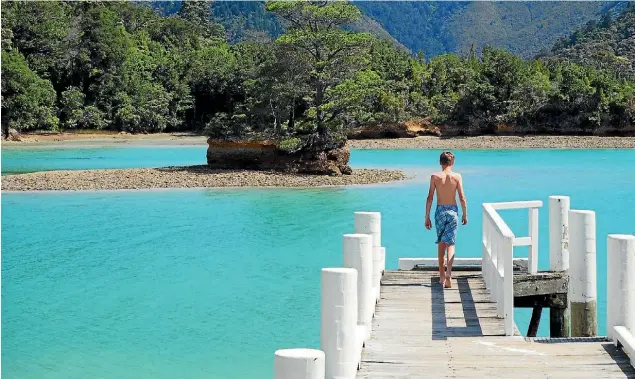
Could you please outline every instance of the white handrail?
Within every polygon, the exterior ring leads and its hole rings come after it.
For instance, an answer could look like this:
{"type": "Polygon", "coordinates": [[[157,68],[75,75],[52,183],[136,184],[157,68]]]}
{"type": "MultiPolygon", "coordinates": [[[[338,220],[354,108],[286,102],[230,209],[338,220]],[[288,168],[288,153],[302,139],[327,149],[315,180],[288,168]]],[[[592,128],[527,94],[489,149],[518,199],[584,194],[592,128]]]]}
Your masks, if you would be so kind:
{"type": "Polygon", "coordinates": [[[513,252],[514,246],[530,246],[528,260],[528,271],[533,274],[537,273],[538,249],[538,208],[542,207],[542,201],[521,201],[517,202],[491,203],[483,203],[482,271],[485,284],[497,306],[497,315],[505,320],[504,325],[506,335],[510,336],[514,334],[513,301],[513,252]],[[522,209],[529,208],[529,237],[516,237],[497,211],[499,209],[522,209]]]}
{"type": "Polygon", "coordinates": [[[631,365],[635,366],[635,235],[620,235],[612,234],[607,237],[607,336],[621,346],[631,360],[631,365]]]}

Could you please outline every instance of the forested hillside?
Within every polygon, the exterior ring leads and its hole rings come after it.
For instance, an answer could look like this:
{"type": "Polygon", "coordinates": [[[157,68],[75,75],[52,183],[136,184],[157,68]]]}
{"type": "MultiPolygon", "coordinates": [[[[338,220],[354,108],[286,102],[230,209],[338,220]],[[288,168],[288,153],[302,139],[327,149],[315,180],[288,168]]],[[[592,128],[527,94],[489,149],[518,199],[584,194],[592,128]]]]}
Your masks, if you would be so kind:
{"type": "MultiPolygon", "coordinates": [[[[271,12],[267,12],[264,1],[216,1],[211,4],[211,18],[225,27],[228,42],[233,43],[244,41],[256,41],[260,42],[276,38],[284,32],[283,21],[271,12]]],[[[351,30],[370,33],[380,38],[389,39],[395,43],[404,46],[384,29],[382,25],[369,16],[362,14],[360,18],[347,27],[351,30]]],[[[167,16],[177,13],[180,8],[181,1],[159,1],[151,2],[150,6],[156,11],[163,15],[167,16]]]]}
{"type": "Polygon", "coordinates": [[[489,45],[502,48],[524,57],[531,57],[547,46],[551,46],[557,39],[570,34],[590,20],[597,20],[608,11],[619,12],[628,2],[542,1],[522,2],[518,1],[496,2],[483,1],[463,2],[443,2],[360,1],[355,3],[368,15],[379,22],[394,37],[414,52],[421,50],[429,57],[444,53],[466,53],[474,43],[478,51],[484,46],[489,45]]]}
{"type": "Polygon", "coordinates": [[[559,41],[549,53],[543,55],[547,57],[563,60],[567,60],[598,68],[610,68],[626,77],[635,78],[635,3],[631,3],[629,7],[618,16],[608,13],[598,22],[591,22],[570,36],[559,41]]]}
{"type": "MultiPolygon", "coordinates": [[[[528,58],[553,45],[558,39],[569,35],[589,21],[597,21],[607,13],[618,14],[628,2],[586,1],[536,1],[526,2],[514,1],[500,2],[478,1],[466,2],[441,1],[353,1],[362,11],[362,17],[356,30],[369,32],[382,37],[391,37],[415,53],[423,51],[427,58],[445,53],[467,53],[473,44],[479,52],[486,45],[502,48],[524,57],[528,58]]],[[[246,40],[261,40],[267,36],[278,37],[284,30],[281,21],[265,10],[264,2],[250,1],[215,1],[212,6],[212,13],[215,20],[225,26],[231,43],[246,40]]],[[[153,2],[154,8],[168,15],[178,11],[180,1],[153,2]]]]}
{"type": "Polygon", "coordinates": [[[463,55],[443,54],[427,60],[397,47],[393,42],[347,28],[363,19],[359,8],[343,2],[268,2],[266,11],[286,21],[287,29],[273,41],[226,43],[226,28],[210,19],[210,2],[187,0],[175,15],[161,16],[148,7],[126,2],[3,2],[2,17],[2,129],[33,130],[106,129],[142,132],[193,130],[228,139],[259,135],[284,141],[283,146],[292,152],[308,140],[326,143],[345,134],[348,129],[361,126],[392,125],[415,119],[439,126],[444,134],[520,133],[633,134],[635,117],[635,83],[611,67],[588,67],[567,59],[527,60],[502,49],[486,47],[479,56],[475,48],[463,55]]]}

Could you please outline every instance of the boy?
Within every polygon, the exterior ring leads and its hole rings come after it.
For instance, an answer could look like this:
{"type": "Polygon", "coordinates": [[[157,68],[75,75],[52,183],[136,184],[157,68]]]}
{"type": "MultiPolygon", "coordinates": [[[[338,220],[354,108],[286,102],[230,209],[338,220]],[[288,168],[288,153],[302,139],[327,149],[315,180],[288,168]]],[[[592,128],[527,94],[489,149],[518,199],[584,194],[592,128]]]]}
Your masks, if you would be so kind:
{"type": "Polygon", "coordinates": [[[462,224],[466,225],[468,221],[466,199],[463,190],[462,178],[460,174],[451,172],[455,160],[453,152],[446,151],[442,153],[440,157],[441,172],[433,174],[430,179],[430,186],[426,204],[425,227],[429,230],[433,227],[430,218],[430,210],[433,202],[435,190],[437,195],[437,207],[435,213],[435,227],[437,232],[438,256],[440,280],[440,284],[447,288],[451,288],[451,272],[455,250],[455,241],[458,224],[458,209],[456,199],[456,194],[458,194],[462,210],[462,224]],[[447,268],[447,276],[444,267],[444,258],[446,250],[448,255],[447,268]]]}

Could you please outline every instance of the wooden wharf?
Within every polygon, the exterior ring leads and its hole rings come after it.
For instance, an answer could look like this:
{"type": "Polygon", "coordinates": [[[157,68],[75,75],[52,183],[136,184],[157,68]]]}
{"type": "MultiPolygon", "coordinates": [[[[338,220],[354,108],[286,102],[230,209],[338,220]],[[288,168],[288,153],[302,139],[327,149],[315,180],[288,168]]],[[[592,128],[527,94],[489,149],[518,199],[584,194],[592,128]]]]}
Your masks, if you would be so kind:
{"type": "Polygon", "coordinates": [[[372,327],[372,333],[362,353],[360,369],[357,374],[357,379],[410,378],[414,379],[435,378],[598,378],[635,378],[635,372],[628,357],[606,338],[524,338],[517,333],[514,337],[505,336],[504,321],[496,316],[496,304],[490,300],[480,272],[476,271],[453,271],[452,288],[445,289],[440,285],[438,272],[428,271],[387,271],[382,279],[381,294],[372,327]]]}
{"type": "Polygon", "coordinates": [[[635,235],[607,235],[607,269],[606,336],[598,336],[595,212],[586,210],[572,210],[567,196],[550,196],[549,201],[549,271],[538,271],[538,213],[543,201],[524,201],[483,204],[483,228],[480,258],[455,258],[450,289],[440,284],[436,258],[400,258],[397,270],[385,270],[386,249],[381,242],[381,215],[377,212],[355,212],[354,233],[343,235],[343,267],[322,268],[320,349],[291,348],[276,350],[274,361],[274,379],[506,378],[635,378],[635,235]],[[528,236],[516,237],[498,212],[507,209],[528,210],[528,236]],[[532,308],[532,315],[526,333],[522,335],[514,319],[514,308],[532,308]],[[544,307],[549,310],[549,337],[536,337],[544,307]],[[513,251],[520,246],[528,247],[527,257],[517,257],[513,251]]]}

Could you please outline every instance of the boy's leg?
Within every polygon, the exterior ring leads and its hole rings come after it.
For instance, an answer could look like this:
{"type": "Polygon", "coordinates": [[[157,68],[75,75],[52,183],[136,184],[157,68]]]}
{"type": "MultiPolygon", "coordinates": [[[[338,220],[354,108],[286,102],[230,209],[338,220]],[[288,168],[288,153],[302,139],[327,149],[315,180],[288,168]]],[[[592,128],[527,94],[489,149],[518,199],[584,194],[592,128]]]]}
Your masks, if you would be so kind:
{"type": "Polygon", "coordinates": [[[438,259],[439,267],[440,283],[443,284],[445,279],[445,269],[444,265],[445,257],[446,244],[442,242],[438,242],[438,259]]]}
{"type": "Polygon", "coordinates": [[[447,271],[447,276],[451,278],[451,274],[453,263],[455,252],[455,245],[448,245],[447,250],[448,254],[447,271]]]}

